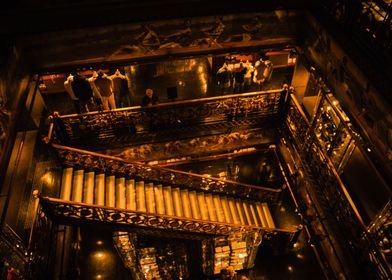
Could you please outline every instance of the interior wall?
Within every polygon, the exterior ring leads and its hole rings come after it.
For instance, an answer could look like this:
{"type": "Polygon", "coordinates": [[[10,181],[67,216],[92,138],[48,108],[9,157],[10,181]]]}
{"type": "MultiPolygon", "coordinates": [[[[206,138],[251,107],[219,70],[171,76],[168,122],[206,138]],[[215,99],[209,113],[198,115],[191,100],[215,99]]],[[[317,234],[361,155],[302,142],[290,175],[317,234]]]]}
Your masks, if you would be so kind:
{"type": "Polygon", "coordinates": [[[3,187],[4,180],[16,133],[16,129],[17,119],[21,114],[23,106],[22,105],[26,97],[28,90],[30,76],[18,49],[11,42],[1,42],[5,43],[0,46],[0,59],[2,63],[0,66],[0,190],[2,194],[0,197],[0,211],[1,217],[3,217],[4,205],[6,204],[7,196],[6,191],[3,187]]]}
{"type": "Polygon", "coordinates": [[[187,56],[197,54],[209,54],[219,52],[231,51],[237,48],[254,48],[263,47],[270,48],[274,46],[286,47],[291,45],[295,45],[298,31],[298,23],[302,17],[302,11],[288,11],[280,10],[255,13],[202,17],[183,18],[116,25],[54,32],[45,32],[15,39],[19,46],[23,47],[25,57],[37,69],[41,70],[45,69],[50,70],[77,65],[92,66],[113,64],[122,61],[135,61],[157,59],[174,56],[187,56]]]}

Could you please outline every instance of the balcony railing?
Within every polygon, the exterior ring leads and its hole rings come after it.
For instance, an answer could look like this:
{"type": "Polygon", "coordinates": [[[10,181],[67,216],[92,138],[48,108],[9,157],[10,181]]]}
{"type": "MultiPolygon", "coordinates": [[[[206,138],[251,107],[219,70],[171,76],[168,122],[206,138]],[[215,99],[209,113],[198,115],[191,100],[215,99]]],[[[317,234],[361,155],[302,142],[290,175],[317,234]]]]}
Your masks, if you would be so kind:
{"type": "Polygon", "coordinates": [[[258,201],[264,201],[272,204],[277,202],[281,193],[281,189],[275,189],[258,186],[202,175],[149,165],[116,157],[101,154],[64,146],[56,144],[52,144],[56,151],[60,160],[64,165],[73,167],[77,169],[93,170],[109,174],[120,175],[130,178],[134,178],[142,180],[184,188],[206,192],[219,193],[240,198],[250,199],[258,201]]]}
{"type": "Polygon", "coordinates": [[[389,268],[375,241],[369,234],[366,226],[357,208],[340,178],[338,173],[333,163],[327,154],[327,150],[323,146],[313,127],[310,124],[295,97],[293,96],[292,103],[286,120],[286,124],[290,135],[303,161],[309,169],[316,182],[316,186],[325,201],[327,201],[330,212],[334,217],[336,227],[339,231],[334,233],[341,236],[340,245],[344,248],[348,248],[356,262],[361,264],[361,269],[369,269],[374,271],[378,271],[379,276],[386,279],[392,275],[392,271],[389,268]]]}
{"type": "Polygon", "coordinates": [[[224,125],[225,132],[228,128],[238,127],[241,123],[247,125],[257,124],[278,115],[281,89],[261,92],[238,94],[166,103],[147,107],[134,107],[105,111],[93,112],[77,115],[69,115],[61,116],[56,113],[50,117],[52,123],[46,140],[61,144],[71,145],[75,147],[94,146],[101,147],[105,145],[122,142],[137,137],[147,137],[159,133],[163,138],[172,137],[182,131],[191,135],[207,128],[215,129],[224,125]],[[194,129],[197,125],[198,129],[194,129]]]}

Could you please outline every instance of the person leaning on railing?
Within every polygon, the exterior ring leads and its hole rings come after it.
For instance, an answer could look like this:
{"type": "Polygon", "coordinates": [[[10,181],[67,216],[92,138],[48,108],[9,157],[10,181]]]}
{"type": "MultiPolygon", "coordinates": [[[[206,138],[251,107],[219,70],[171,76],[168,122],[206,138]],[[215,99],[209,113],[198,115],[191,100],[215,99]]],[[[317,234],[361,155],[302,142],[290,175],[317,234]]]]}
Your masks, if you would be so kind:
{"type": "Polygon", "coordinates": [[[142,107],[146,107],[158,104],[158,96],[154,94],[153,90],[151,88],[147,88],[149,89],[146,89],[145,95],[142,100],[141,105],[142,107]]]}

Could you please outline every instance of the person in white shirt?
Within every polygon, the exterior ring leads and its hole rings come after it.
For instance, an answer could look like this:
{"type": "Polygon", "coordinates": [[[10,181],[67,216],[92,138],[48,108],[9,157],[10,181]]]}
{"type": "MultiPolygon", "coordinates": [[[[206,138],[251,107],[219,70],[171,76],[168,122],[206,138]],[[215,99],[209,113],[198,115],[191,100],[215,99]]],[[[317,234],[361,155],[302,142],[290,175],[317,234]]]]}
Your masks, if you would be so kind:
{"type": "Polygon", "coordinates": [[[247,71],[244,77],[244,84],[245,90],[248,90],[252,83],[252,77],[254,70],[254,68],[251,62],[250,63],[248,59],[244,64],[244,66],[247,70],[247,71]]]}
{"type": "Polygon", "coordinates": [[[79,114],[81,112],[80,109],[80,105],[79,100],[76,96],[72,88],[72,84],[74,76],[71,73],[67,78],[65,82],[64,83],[64,87],[65,89],[72,101],[76,112],[77,113],[79,114]]]}

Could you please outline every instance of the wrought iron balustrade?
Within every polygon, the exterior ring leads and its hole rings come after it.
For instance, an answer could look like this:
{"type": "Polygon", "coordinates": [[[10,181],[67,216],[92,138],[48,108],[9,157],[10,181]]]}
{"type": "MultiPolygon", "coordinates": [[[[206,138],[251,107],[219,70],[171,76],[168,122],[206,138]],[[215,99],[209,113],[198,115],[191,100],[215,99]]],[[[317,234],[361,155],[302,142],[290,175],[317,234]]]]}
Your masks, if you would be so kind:
{"type": "Polygon", "coordinates": [[[343,237],[341,245],[349,249],[353,257],[360,263],[362,268],[367,269],[377,269],[380,276],[386,278],[392,275],[392,273],[379,250],[375,241],[369,234],[367,229],[358,210],[339,176],[331,160],[320,142],[319,138],[316,134],[313,126],[311,126],[294,95],[286,122],[286,127],[303,161],[309,169],[317,183],[317,187],[325,200],[328,202],[330,211],[334,217],[339,232],[335,233],[343,237]],[[371,262],[375,267],[372,268],[371,262]]]}
{"type": "Polygon", "coordinates": [[[252,231],[264,231],[265,235],[277,233],[281,233],[290,237],[298,230],[294,229],[288,229],[266,228],[247,225],[247,226],[236,224],[208,221],[189,218],[183,218],[179,217],[142,212],[88,204],[65,201],[60,199],[41,197],[40,202],[45,212],[48,216],[56,221],[62,222],[73,221],[97,221],[110,224],[125,225],[144,228],[149,227],[157,229],[170,230],[184,232],[189,232],[202,234],[219,235],[227,235],[252,231]]]}
{"type": "Polygon", "coordinates": [[[115,141],[121,141],[123,135],[132,135],[159,132],[175,129],[191,127],[199,125],[210,125],[221,123],[228,125],[237,126],[239,121],[249,122],[256,121],[278,115],[280,96],[281,89],[260,92],[237,94],[215,97],[165,103],[147,107],[133,107],[108,111],[91,112],[78,115],[69,115],[61,116],[56,113],[50,117],[52,123],[46,140],[61,144],[71,144],[79,147],[83,142],[93,146],[96,142],[115,141]]]}
{"type": "Polygon", "coordinates": [[[111,174],[148,181],[191,189],[214,193],[222,193],[231,196],[259,201],[265,201],[271,203],[277,202],[282,189],[274,189],[226,180],[188,172],[148,165],[143,163],[130,161],[115,157],[64,146],[56,144],[51,145],[56,149],[59,158],[62,163],[67,166],[71,166],[77,169],[93,170],[104,173],[111,174]]]}
{"type": "Polygon", "coordinates": [[[63,146],[51,144],[57,151],[60,159],[65,165],[72,166],[77,169],[80,168],[87,170],[93,170],[110,174],[122,175],[131,178],[141,179],[175,186],[175,185],[188,188],[215,193],[224,193],[228,195],[245,198],[251,198],[255,200],[271,202],[276,201],[281,190],[251,185],[223,179],[165,168],[147,165],[143,163],[130,161],[115,157],[63,146]]]}

